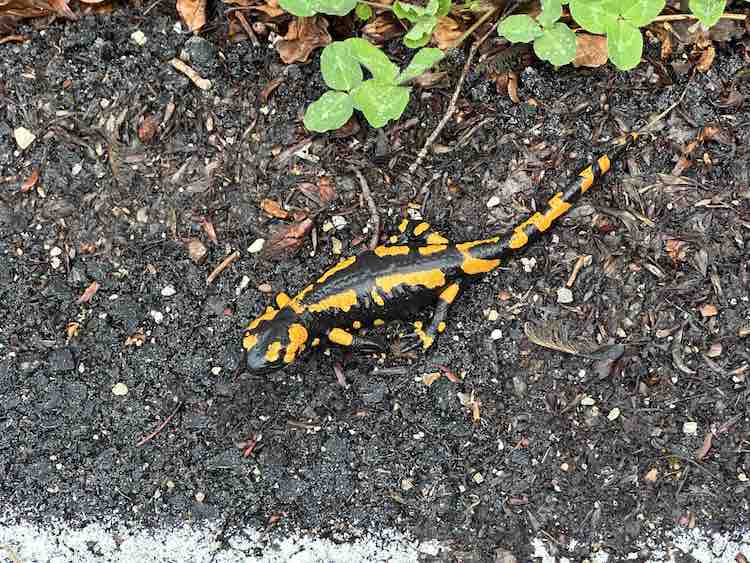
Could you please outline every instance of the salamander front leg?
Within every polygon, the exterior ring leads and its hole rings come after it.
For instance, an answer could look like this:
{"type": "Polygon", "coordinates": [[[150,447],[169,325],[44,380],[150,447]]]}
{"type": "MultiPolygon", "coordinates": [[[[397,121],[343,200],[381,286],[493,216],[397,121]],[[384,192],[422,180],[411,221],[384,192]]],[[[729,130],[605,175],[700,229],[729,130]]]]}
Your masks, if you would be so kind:
{"type": "Polygon", "coordinates": [[[386,351],[385,345],[377,340],[352,334],[346,330],[339,328],[333,328],[326,335],[330,342],[349,348],[362,353],[382,353],[386,351]]]}
{"type": "Polygon", "coordinates": [[[459,282],[455,282],[443,289],[439,296],[435,310],[429,326],[425,329],[421,320],[414,322],[414,332],[404,336],[404,338],[415,338],[414,342],[402,348],[402,352],[408,352],[420,347],[425,350],[431,347],[438,335],[445,331],[446,325],[446,319],[451,305],[460,291],[459,282]]]}

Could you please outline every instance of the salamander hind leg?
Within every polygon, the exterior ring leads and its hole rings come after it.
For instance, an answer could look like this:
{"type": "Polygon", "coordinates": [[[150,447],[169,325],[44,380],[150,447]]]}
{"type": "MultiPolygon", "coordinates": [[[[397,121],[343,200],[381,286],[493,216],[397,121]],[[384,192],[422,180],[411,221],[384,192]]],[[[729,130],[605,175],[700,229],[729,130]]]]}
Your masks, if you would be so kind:
{"type": "Polygon", "coordinates": [[[407,219],[403,219],[397,228],[398,233],[389,238],[388,244],[406,244],[413,242],[431,245],[448,244],[449,240],[438,232],[434,231],[430,225],[423,221],[415,221],[407,219]]]}
{"type": "Polygon", "coordinates": [[[350,332],[341,328],[332,328],[326,335],[329,341],[340,346],[346,347],[361,353],[382,353],[386,351],[385,345],[378,340],[358,335],[354,335],[350,332]]]}
{"type": "Polygon", "coordinates": [[[429,349],[434,343],[438,336],[445,330],[447,316],[451,305],[460,291],[460,285],[456,282],[444,288],[440,294],[433,316],[429,324],[425,329],[423,321],[416,321],[413,323],[414,331],[401,338],[404,339],[415,340],[402,348],[402,352],[408,352],[416,349],[420,347],[424,350],[429,349]]]}

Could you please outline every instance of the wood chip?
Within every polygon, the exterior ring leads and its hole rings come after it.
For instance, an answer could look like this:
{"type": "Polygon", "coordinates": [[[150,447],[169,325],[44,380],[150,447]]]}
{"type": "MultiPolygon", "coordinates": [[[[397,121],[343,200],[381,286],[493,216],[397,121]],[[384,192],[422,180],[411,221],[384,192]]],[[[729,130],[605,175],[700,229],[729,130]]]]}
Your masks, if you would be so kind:
{"type": "Polygon", "coordinates": [[[204,91],[208,90],[213,86],[210,80],[203,78],[193,69],[182,61],[176,58],[172,58],[169,62],[175,69],[184,74],[199,88],[204,91]]]}

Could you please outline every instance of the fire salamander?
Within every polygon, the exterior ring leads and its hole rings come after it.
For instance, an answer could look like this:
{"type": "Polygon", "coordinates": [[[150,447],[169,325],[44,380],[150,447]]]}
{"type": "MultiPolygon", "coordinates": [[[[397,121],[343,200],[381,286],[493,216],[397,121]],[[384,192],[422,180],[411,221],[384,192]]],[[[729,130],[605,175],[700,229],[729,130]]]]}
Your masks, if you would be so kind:
{"type": "Polygon", "coordinates": [[[447,314],[451,305],[467,282],[496,269],[512,255],[537,239],[571,208],[575,201],[609,171],[613,161],[639,136],[632,132],[607,155],[602,156],[585,169],[567,188],[551,197],[544,211],[535,213],[506,235],[455,244],[433,230],[427,223],[404,220],[399,226],[399,235],[390,237],[389,243],[340,261],[293,297],[281,292],[276,298],[277,307],[268,307],[264,314],[252,321],[244,332],[242,344],[246,355],[246,366],[249,371],[259,373],[269,372],[294,362],[311,349],[331,343],[365,352],[384,351],[382,343],[357,333],[361,328],[379,326],[396,319],[402,320],[434,304],[434,311],[429,321],[417,320],[409,337],[414,339],[406,349],[430,348],[439,334],[445,331],[447,314]]]}

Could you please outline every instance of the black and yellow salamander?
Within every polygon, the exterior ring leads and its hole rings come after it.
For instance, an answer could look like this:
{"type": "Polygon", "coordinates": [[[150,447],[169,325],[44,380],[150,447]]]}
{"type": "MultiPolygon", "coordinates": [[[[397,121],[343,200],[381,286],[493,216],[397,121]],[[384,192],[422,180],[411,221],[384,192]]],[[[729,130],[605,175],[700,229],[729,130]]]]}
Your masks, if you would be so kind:
{"type": "Polygon", "coordinates": [[[542,212],[536,212],[506,235],[465,242],[454,243],[432,230],[427,223],[404,220],[399,226],[400,234],[390,237],[388,244],[342,260],[293,297],[281,292],[276,298],[277,307],[268,307],[264,314],[251,322],[245,330],[242,343],[246,356],[246,368],[252,372],[269,372],[296,361],[306,352],[319,346],[331,343],[365,352],[382,351],[382,344],[357,333],[363,327],[377,327],[395,319],[404,320],[434,304],[434,311],[430,321],[416,320],[410,349],[417,347],[428,349],[446,328],[446,318],[450,307],[467,282],[496,269],[510,257],[549,230],[553,223],[567,212],[577,200],[610,170],[612,162],[639,136],[632,132],[608,154],[600,157],[584,170],[566,189],[555,194],[542,212]]]}

